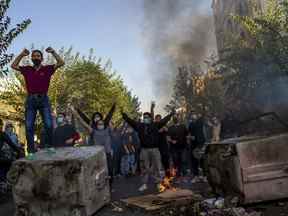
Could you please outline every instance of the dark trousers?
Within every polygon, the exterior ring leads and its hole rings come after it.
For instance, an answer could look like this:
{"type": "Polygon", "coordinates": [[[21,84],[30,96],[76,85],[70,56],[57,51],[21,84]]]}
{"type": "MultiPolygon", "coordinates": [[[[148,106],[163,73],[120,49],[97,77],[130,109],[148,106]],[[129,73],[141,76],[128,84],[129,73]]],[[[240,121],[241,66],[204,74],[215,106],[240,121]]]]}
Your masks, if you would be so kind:
{"type": "Polygon", "coordinates": [[[113,176],[116,176],[120,174],[121,157],[121,152],[118,148],[117,150],[114,150],[113,159],[113,176]]]}
{"type": "Polygon", "coordinates": [[[159,149],[161,157],[161,161],[164,169],[165,170],[165,174],[166,176],[169,175],[170,167],[170,157],[168,148],[166,149],[167,148],[162,148],[160,147],[159,149]]]}
{"type": "Polygon", "coordinates": [[[202,164],[203,160],[195,158],[193,152],[196,148],[200,148],[203,147],[204,144],[202,143],[198,144],[200,143],[193,143],[190,150],[191,162],[191,172],[193,176],[199,176],[199,169],[202,164]]]}
{"type": "Polygon", "coordinates": [[[40,95],[29,95],[27,98],[25,106],[25,120],[26,136],[28,148],[28,152],[31,153],[37,152],[34,143],[34,128],[37,112],[39,111],[41,117],[44,124],[45,132],[47,136],[47,146],[45,147],[51,147],[52,145],[52,141],[53,129],[52,124],[51,107],[48,96],[39,94],[40,95]]]}
{"type": "Polygon", "coordinates": [[[171,148],[171,154],[174,168],[177,170],[177,176],[180,176],[185,174],[185,171],[183,165],[183,159],[185,151],[185,149],[183,149],[171,148]]]}
{"type": "Polygon", "coordinates": [[[193,176],[199,176],[199,173],[200,163],[199,159],[195,158],[193,152],[195,148],[192,148],[191,151],[190,156],[191,154],[191,172],[193,176]]]}
{"type": "Polygon", "coordinates": [[[0,164],[0,182],[2,181],[6,181],[7,174],[10,169],[11,165],[12,165],[12,161],[1,161],[0,164]]]}
{"type": "Polygon", "coordinates": [[[113,159],[111,153],[106,153],[107,165],[108,169],[109,181],[110,189],[112,189],[113,177],[113,159]]]}

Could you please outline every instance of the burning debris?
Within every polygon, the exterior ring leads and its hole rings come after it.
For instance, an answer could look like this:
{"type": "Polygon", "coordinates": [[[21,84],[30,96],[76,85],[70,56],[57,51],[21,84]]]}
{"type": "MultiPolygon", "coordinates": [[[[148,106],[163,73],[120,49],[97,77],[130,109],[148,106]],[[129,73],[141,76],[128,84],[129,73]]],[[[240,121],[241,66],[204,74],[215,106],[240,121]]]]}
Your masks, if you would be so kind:
{"type": "Polygon", "coordinates": [[[169,190],[176,191],[176,187],[175,189],[172,185],[177,173],[177,170],[173,168],[173,169],[170,170],[169,175],[170,176],[165,176],[163,180],[162,180],[158,186],[158,189],[160,193],[165,192],[163,191],[169,190]]]}

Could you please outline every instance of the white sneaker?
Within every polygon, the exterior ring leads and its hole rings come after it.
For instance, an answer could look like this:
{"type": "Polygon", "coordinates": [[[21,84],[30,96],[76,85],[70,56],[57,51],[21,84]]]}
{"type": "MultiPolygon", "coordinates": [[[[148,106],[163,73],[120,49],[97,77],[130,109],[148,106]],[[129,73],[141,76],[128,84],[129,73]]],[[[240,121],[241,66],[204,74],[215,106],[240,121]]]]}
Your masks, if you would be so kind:
{"type": "Polygon", "coordinates": [[[192,184],[199,183],[200,182],[200,178],[197,176],[195,176],[191,181],[192,184]]]}
{"type": "Polygon", "coordinates": [[[201,182],[206,183],[208,182],[207,177],[203,176],[200,176],[199,179],[201,182]]]}
{"type": "Polygon", "coordinates": [[[141,192],[142,192],[148,189],[147,184],[143,184],[138,190],[141,192]]]}

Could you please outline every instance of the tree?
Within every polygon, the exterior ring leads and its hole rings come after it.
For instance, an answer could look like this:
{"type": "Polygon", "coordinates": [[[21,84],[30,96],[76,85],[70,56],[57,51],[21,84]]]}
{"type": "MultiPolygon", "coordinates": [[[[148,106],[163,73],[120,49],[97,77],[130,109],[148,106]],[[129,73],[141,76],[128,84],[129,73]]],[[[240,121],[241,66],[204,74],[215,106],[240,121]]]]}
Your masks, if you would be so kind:
{"type": "Polygon", "coordinates": [[[7,54],[7,51],[9,47],[15,38],[27,28],[31,22],[30,18],[25,20],[24,21],[12,28],[9,28],[11,24],[11,20],[10,17],[6,16],[7,11],[9,7],[11,0],[2,0],[0,3],[0,75],[4,75],[7,74],[7,68],[4,67],[12,60],[13,56],[13,54],[7,54]]]}
{"type": "Polygon", "coordinates": [[[231,38],[231,42],[224,52],[223,58],[218,61],[217,63],[224,78],[224,84],[226,88],[226,98],[228,103],[226,107],[230,110],[237,111],[239,118],[244,120],[248,116],[253,116],[268,111],[275,111],[278,105],[285,106],[283,98],[287,98],[286,89],[288,82],[287,78],[288,68],[288,16],[288,1],[286,0],[280,2],[276,0],[266,0],[267,8],[263,11],[258,11],[253,17],[241,16],[232,16],[235,22],[238,22],[245,33],[245,38],[242,34],[238,37],[231,38]]]}
{"type": "Polygon", "coordinates": [[[180,108],[180,117],[183,122],[187,119],[187,115],[191,110],[207,115],[223,115],[224,109],[224,90],[222,81],[222,77],[216,74],[215,70],[211,67],[206,72],[197,65],[193,65],[189,67],[185,66],[179,68],[175,81],[173,91],[172,99],[168,105],[166,106],[166,110],[170,110],[173,108],[180,108]]]}

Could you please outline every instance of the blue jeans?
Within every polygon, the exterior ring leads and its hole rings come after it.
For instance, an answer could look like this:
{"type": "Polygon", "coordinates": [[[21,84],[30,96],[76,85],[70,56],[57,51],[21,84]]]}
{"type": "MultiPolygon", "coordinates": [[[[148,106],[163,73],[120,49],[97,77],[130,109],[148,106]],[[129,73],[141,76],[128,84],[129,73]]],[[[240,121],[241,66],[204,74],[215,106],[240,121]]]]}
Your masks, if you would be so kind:
{"type": "Polygon", "coordinates": [[[52,122],[51,107],[48,96],[46,95],[37,94],[33,95],[29,95],[26,100],[25,109],[25,120],[26,136],[28,148],[28,152],[31,153],[37,152],[34,143],[34,128],[37,112],[39,111],[40,114],[43,122],[47,137],[47,140],[46,147],[48,147],[52,146],[52,139],[53,131],[52,122]]]}
{"type": "Polygon", "coordinates": [[[131,174],[135,174],[136,168],[135,154],[127,154],[123,156],[121,160],[121,171],[122,175],[127,175],[131,173],[131,174]]]}

